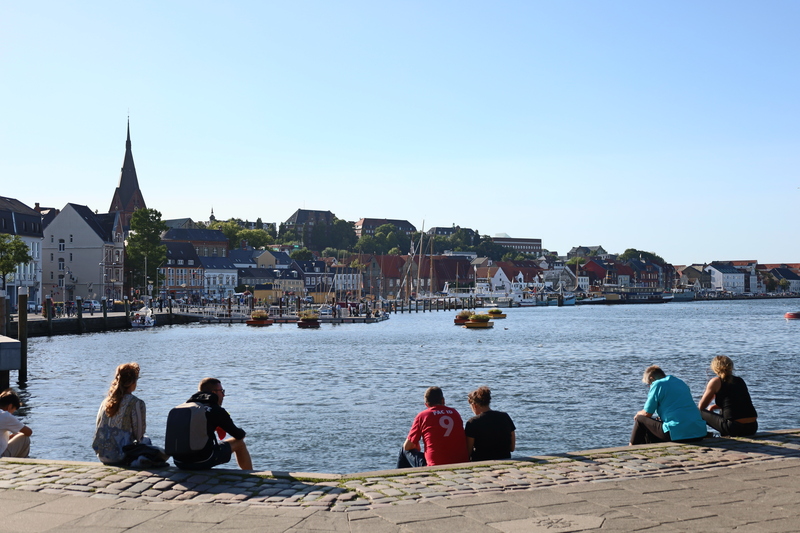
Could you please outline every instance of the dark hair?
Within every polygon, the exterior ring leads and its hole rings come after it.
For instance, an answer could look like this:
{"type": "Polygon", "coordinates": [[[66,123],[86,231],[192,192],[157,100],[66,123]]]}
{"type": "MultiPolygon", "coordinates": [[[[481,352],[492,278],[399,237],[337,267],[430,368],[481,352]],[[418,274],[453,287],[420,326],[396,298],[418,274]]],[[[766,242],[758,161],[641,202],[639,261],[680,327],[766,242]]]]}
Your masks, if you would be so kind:
{"type": "Polygon", "coordinates": [[[491,400],[491,393],[490,389],[486,386],[481,386],[476,390],[468,394],[468,401],[472,404],[476,404],[483,407],[489,407],[491,400]]]}
{"type": "Polygon", "coordinates": [[[109,389],[107,397],[105,401],[105,411],[108,417],[112,417],[118,413],[125,392],[131,385],[135,384],[138,380],[140,369],[137,363],[133,362],[119,365],[116,369],[115,377],[109,389]]]}
{"type": "Polygon", "coordinates": [[[432,386],[427,389],[424,396],[425,402],[428,406],[439,405],[444,404],[444,396],[441,388],[436,386],[432,386]]]}
{"type": "Polygon", "coordinates": [[[0,408],[7,410],[8,406],[10,405],[17,409],[21,408],[21,402],[19,397],[13,390],[9,388],[0,393],[0,408]]]}
{"type": "Polygon", "coordinates": [[[198,391],[209,393],[213,391],[213,388],[221,384],[220,379],[207,377],[201,380],[198,386],[198,391]]]}

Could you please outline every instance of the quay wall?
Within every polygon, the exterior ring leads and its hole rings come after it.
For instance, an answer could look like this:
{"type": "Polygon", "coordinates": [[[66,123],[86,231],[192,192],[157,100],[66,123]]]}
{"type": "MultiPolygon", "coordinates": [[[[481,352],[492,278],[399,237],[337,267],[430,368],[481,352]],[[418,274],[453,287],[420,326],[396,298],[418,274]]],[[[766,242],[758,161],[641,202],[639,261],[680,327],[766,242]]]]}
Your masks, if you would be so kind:
{"type": "MultiPolygon", "coordinates": [[[[61,335],[67,335],[131,329],[130,320],[125,314],[121,313],[106,317],[100,316],[90,316],[54,319],[49,323],[44,319],[27,320],[27,338],[61,335]]],[[[184,324],[195,322],[199,322],[199,317],[180,314],[163,313],[157,315],[157,327],[165,325],[184,324]]],[[[18,338],[18,322],[12,322],[6,336],[16,339],[18,338]]]]}

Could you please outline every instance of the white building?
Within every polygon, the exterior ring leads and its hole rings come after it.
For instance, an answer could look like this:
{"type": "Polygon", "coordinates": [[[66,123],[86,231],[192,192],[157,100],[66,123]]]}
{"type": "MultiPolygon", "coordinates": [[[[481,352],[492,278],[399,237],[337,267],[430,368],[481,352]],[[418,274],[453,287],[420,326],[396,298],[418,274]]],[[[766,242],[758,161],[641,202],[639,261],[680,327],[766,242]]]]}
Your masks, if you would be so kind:
{"type": "Polygon", "coordinates": [[[10,299],[12,306],[17,307],[19,290],[23,288],[28,291],[28,302],[35,309],[36,305],[41,303],[41,259],[42,255],[41,250],[43,237],[42,220],[40,213],[15,199],[6,197],[0,197],[0,233],[19,237],[28,247],[32,261],[18,265],[16,270],[6,275],[6,295],[10,299]]]}

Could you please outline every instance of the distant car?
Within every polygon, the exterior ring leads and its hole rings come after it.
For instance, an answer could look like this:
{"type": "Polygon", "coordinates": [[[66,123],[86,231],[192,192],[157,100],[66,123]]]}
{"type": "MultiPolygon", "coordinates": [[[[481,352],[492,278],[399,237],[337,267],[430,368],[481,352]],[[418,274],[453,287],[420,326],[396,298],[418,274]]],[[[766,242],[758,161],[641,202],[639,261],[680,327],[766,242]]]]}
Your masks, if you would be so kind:
{"type": "Polygon", "coordinates": [[[83,303],[83,310],[87,310],[100,311],[101,309],[101,305],[99,301],[95,300],[85,300],[83,303]]]}

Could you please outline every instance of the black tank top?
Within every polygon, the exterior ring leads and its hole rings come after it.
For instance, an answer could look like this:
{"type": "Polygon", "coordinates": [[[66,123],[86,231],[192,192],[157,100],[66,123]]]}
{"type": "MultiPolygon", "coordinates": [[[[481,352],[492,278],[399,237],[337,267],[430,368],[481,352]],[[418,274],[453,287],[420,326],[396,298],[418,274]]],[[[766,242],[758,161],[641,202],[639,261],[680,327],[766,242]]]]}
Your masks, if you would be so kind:
{"type": "Polygon", "coordinates": [[[748,389],[743,379],[737,376],[733,376],[730,382],[722,382],[721,388],[716,394],[715,403],[720,407],[723,418],[727,420],[732,419],[734,420],[744,418],[757,417],[757,413],[752,403],[748,389]]]}

